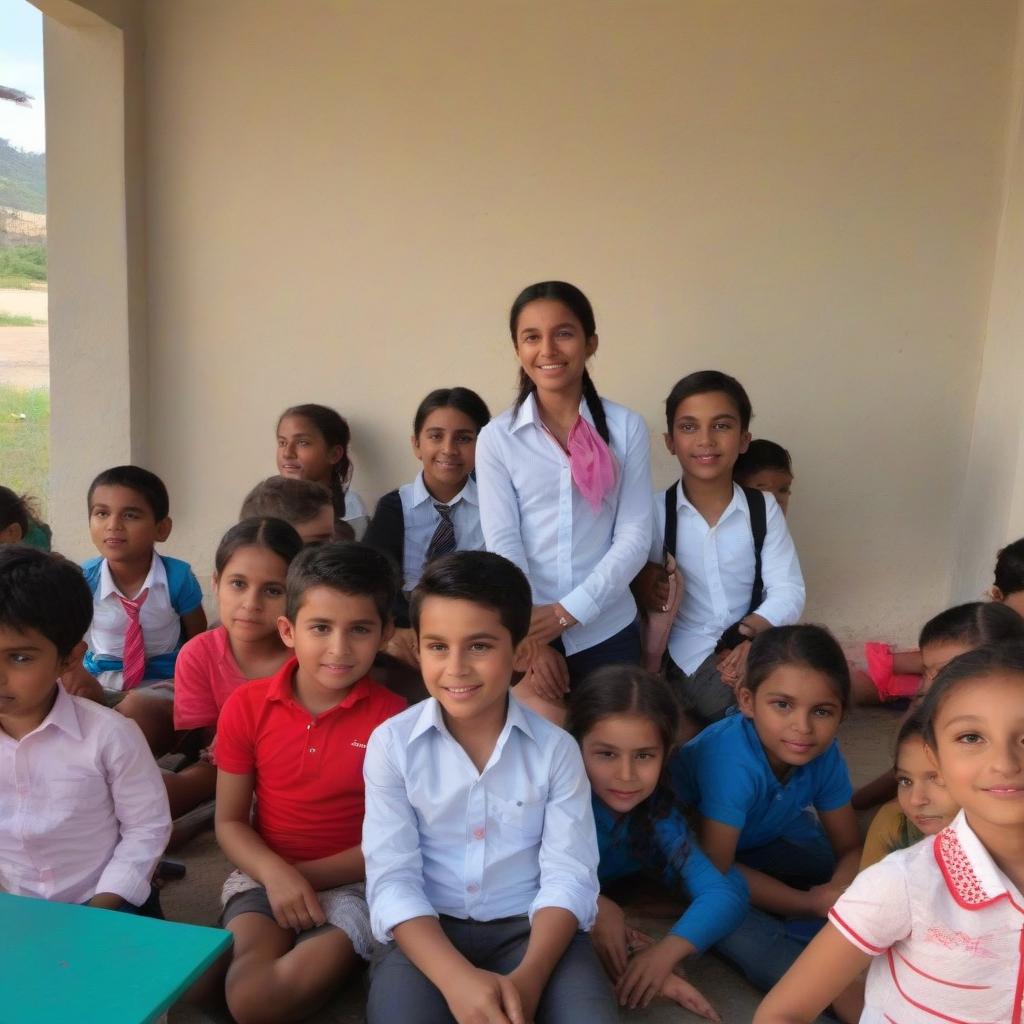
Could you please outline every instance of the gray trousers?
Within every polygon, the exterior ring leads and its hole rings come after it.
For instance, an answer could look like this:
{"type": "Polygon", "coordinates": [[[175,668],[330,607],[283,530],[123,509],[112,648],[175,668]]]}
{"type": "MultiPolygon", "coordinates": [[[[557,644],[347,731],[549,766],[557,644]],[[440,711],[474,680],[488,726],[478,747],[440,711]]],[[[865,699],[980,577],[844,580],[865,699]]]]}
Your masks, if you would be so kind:
{"type": "MultiPolygon", "coordinates": [[[[552,973],[538,1007],[535,1024],[618,1024],[619,1015],[609,981],[586,933],[578,931],[552,973]]],[[[395,943],[373,963],[367,1009],[367,1024],[451,1024],[454,1020],[440,991],[408,959],[395,943]]],[[[522,961],[530,935],[530,922],[525,916],[482,922],[440,916],[440,923],[445,934],[459,952],[476,967],[501,974],[508,974],[522,961]]]]}
{"type": "Polygon", "coordinates": [[[684,711],[704,725],[719,721],[736,702],[733,689],[723,683],[716,665],[716,655],[712,653],[689,676],[667,655],[665,661],[665,675],[679,699],[684,711]]]}

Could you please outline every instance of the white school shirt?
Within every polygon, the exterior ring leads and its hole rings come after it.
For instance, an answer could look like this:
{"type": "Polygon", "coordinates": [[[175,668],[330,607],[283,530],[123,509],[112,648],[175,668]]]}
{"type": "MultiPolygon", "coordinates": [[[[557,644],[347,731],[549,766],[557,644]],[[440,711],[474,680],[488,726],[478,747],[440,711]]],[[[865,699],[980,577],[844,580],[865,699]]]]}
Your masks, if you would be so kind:
{"type": "MultiPolygon", "coordinates": [[[[403,510],[404,532],[402,590],[411,591],[418,582],[424,566],[429,545],[440,521],[440,515],[435,507],[437,500],[431,496],[424,483],[422,470],[413,481],[400,487],[399,494],[403,510]]],[[[476,483],[470,476],[461,491],[448,503],[455,532],[456,550],[484,550],[484,542],[476,483]]]]}
{"type": "Polygon", "coordinates": [[[0,731],[0,887],[9,893],[71,903],[84,903],[100,892],[110,892],[139,907],[150,896],[151,876],[170,838],[171,824],[167,794],[161,775],[138,725],[116,712],[87,699],[69,696],[58,682],[56,703],[42,723],[19,741],[0,731]]]}
{"type": "MultiPolygon", "coordinates": [[[[160,556],[154,552],[150,570],[139,592],[148,589],[148,594],[140,610],[139,619],[143,634],[147,661],[159,655],[174,651],[178,646],[181,636],[181,618],[179,613],[172,607],[165,568],[160,556]]],[[[127,597],[118,588],[112,578],[108,562],[103,559],[94,600],[93,620],[86,638],[89,649],[96,659],[113,658],[122,659],[125,636],[128,628],[128,617],[117,596],[127,597]]]]}
{"type": "MultiPolygon", "coordinates": [[[[541,422],[534,395],[530,393],[516,414],[511,408],[490,421],[479,434],[476,451],[476,467],[481,519],[487,549],[511,560],[526,574],[532,587],[534,604],[560,603],[578,622],[561,636],[567,655],[583,651],[613,636],[634,621],[638,612],[628,585],[646,562],[651,537],[649,432],[642,417],[624,407],[602,399],[610,436],[610,447],[618,466],[616,482],[596,513],[573,484],[568,455],[541,422]]],[[[579,413],[593,425],[593,420],[584,400],[579,413]]]]}
{"type": "MultiPolygon", "coordinates": [[[[686,673],[693,673],[713,651],[724,630],[748,614],[755,571],[755,556],[748,503],[741,487],[735,484],[731,501],[713,528],[687,498],[680,481],[676,486],[677,530],[675,557],[684,579],[683,597],[673,624],[668,647],[673,662],[686,673]]],[[[765,493],[766,515],[766,534],[762,550],[762,576],[766,597],[755,611],[775,627],[798,622],[805,604],[805,586],[795,546],[778,503],[772,495],[765,493]]],[[[665,528],[665,491],[654,493],[654,528],[649,557],[652,562],[662,563],[665,528]]]]}
{"type": "Polygon", "coordinates": [[[905,850],[896,851],[859,874],[828,915],[831,922],[852,945],[875,958],[870,964],[861,1024],[1020,1024],[1024,989],[1024,902],[1019,891],[1000,871],[961,811],[947,829],[905,850]]]}
{"type": "Polygon", "coordinates": [[[378,941],[391,941],[393,928],[414,917],[443,915],[480,921],[533,914],[543,907],[562,907],[576,916],[580,929],[589,930],[596,915],[598,850],[589,785],[577,743],[568,734],[509,698],[505,724],[485,769],[480,773],[444,724],[440,705],[432,697],[379,725],[370,737],[364,763],[365,807],[362,847],[366,865],[366,890],[373,932],[378,941]]]}
{"type": "Polygon", "coordinates": [[[345,494],[345,513],[343,520],[353,529],[355,541],[361,541],[366,531],[370,517],[364,502],[359,494],[349,489],[345,494]]]}

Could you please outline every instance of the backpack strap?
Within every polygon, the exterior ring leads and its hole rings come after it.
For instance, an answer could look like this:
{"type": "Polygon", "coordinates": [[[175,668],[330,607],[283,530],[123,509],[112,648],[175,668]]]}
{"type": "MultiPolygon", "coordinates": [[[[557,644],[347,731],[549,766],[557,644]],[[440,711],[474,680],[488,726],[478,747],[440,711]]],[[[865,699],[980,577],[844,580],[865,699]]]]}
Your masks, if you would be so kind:
{"type": "Polygon", "coordinates": [[[762,574],[762,551],[767,531],[766,514],[766,503],[763,491],[751,488],[742,487],[748,506],[755,557],[755,572],[750,604],[748,614],[755,612],[763,601],[764,589],[762,574]]]}
{"type": "Polygon", "coordinates": [[[664,496],[665,504],[665,512],[664,549],[671,553],[674,559],[676,552],[677,522],[676,492],[677,484],[673,483],[665,492],[664,496]]]}

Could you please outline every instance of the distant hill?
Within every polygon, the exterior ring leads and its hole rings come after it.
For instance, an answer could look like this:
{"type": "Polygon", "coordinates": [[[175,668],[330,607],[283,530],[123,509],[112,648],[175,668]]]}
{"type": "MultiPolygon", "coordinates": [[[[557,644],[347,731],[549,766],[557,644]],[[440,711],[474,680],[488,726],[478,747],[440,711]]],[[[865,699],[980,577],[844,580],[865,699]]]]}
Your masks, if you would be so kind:
{"type": "Polygon", "coordinates": [[[12,146],[4,139],[0,139],[0,205],[36,213],[46,213],[46,155],[24,152],[12,146]]]}

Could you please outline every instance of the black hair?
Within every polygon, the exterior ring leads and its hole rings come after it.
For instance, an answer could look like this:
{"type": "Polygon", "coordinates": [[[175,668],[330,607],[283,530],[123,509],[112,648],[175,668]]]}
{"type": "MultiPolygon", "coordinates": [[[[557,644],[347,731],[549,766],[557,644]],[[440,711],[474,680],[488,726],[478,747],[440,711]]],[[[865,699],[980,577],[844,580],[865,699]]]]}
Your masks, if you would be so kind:
{"type": "Polygon", "coordinates": [[[269,517],[280,519],[292,524],[301,524],[316,518],[324,507],[332,504],[331,493],[322,485],[310,480],[273,476],[258,483],[248,494],[244,500],[240,512],[240,518],[269,517]]]}
{"type": "Polygon", "coordinates": [[[995,567],[995,578],[994,583],[1005,596],[1024,590],[1024,537],[1012,543],[1007,545],[998,552],[995,567]]]}
{"type": "MultiPolygon", "coordinates": [[[[1004,673],[1024,675],[1024,641],[1016,640],[987,644],[953,658],[938,674],[932,686],[924,697],[920,710],[924,723],[923,737],[929,746],[935,749],[935,720],[942,705],[954,690],[962,683],[1004,673]]],[[[1021,700],[1024,705],[1024,685],[1022,685],[1021,700]]]]}
{"type": "Polygon", "coordinates": [[[465,415],[474,422],[478,433],[490,421],[490,412],[485,402],[476,392],[464,387],[436,389],[428,394],[418,406],[414,419],[413,432],[416,437],[420,434],[425,422],[432,412],[445,408],[453,408],[465,415]]]}
{"type": "Polygon", "coordinates": [[[228,530],[221,539],[215,554],[215,569],[218,576],[222,574],[229,561],[240,548],[251,546],[262,547],[279,556],[288,566],[304,546],[302,540],[292,525],[282,519],[268,516],[256,516],[243,519],[228,530]]]}
{"type": "Polygon", "coordinates": [[[898,760],[899,748],[906,740],[916,737],[924,738],[925,719],[920,705],[903,720],[897,733],[894,745],[894,769],[898,760]]]}
{"type": "Polygon", "coordinates": [[[582,745],[585,737],[601,720],[616,715],[630,715],[646,719],[654,725],[662,744],[663,759],[661,776],[653,792],[630,813],[619,819],[615,831],[626,828],[632,852],[640,861],[653,861],[659,871],[683,866],[689,851],[689,844],[684,834],[675,849],[665,854],[656,837],[656,824],[678,809],[668,776],[669,757],[675,745],[680,721],[680,709],[671,687],[664,678],[633,665],[607,665],[593,671],[571,689],[568,700],[568,713],[565,728],[582,745]]]}
{"type": "Polygon", "coordinates": [[[747,658],[745,678],[741,685],[753,694],[777,668],[788,665],[803,666],[823,674],[830,682],[844,709],[849,706],[851,685],[849,666],[841,647],[828,629],[816,624],[800,624],[770,628],[757,635],[752,642],[747,658]]]}
{"type": "Polygon", "coordinates": [[[760,472],[769,470],[783,472],[792,475],[792,465],[790,453],[783,447],[775,442],[765,439],[755,439],[750,442],[746,451],[740,454],[733,468],[733,476],[736,480],[743,481],[760,472]]]}
{"type": "Polygon", "coordinates": [[[0,625],[17,632],[31,629],[46,637],[55,647],[60,658],[65,659],[83,638],[90,625],[93,614],[93,597],[80,568],[63,556],[20,545],[4,545],[0,550],[0,625]]]}
{"type": "Polygon", "coordinates": [[[24,539],[29,529],[29,524],[32,517],[26,497],[18,495],[12,490],[4,486],[0,486],[0,531],[4,530],[13,524],[17,524],[21,530],[21,538],[24,539]]]}
{"type": "Polygon", "coordinates": [[[742,430],[747,432],[753,415],[751,402],[744,388],[737,379],[717,370],[695,371],[681,379],[674,385],[665,402],[666,421],[668,434],[672,434],[677,410],[682,402],[695,395],[717,392],[722,392],[732,401],[738,413],[742,430]]]}
{"type": "Polygon", "coordinates": [[[1009,606],[998,602],[970,602],[947,609],[926,622],[919,636],[919,648],[938,643],[958,643],[975,647],[1005,640],[1024,638],[1024,619],[1009,606]]]}
{"type": "Polygon", "coordinates": [[[309,420],[320,433],[329,447],[340,446],[344,449],[340,460],[333,467],[331,474],[331,494],[336,519],[344,519],[346,508],[346,493],[352,474],[353,468],[349,455],[349,447],[351,440],[351,432],[347,422],[336,410],[313,402],[290,407],[281,414],[278,421],[278,430],[282,420],[287,417],[300,417],[309,420]]]}
{"type": "Polygon", "coordinates": [[[286,579],[286,617],[294,623],[306,591],[316,587],[326,587],[351,596],[366,596],[373,600],[383,626],[388,623],[397,588],[396,578],[390,562],[384,555],[370,547],[347,541],[333,541],[304,548],[291,562],[286,579]]]}
{"type": "Polygon", "coordinates": [[[157,475],[146,469],[132,465],[124,465],[107,469],[96,476],[90,485],[87,497],[87,505],[91,515],[93,495],[96,489],[102,486],[119,486],[132,490],[145,500],[157,523],[169,517],[169,496],[166,486],[157,475]]]}
{"type": "Polygon", "coordinates": [[[511,635],[513,645],[517,646],[528,635],[532,610],[532,592],[527,578],[517,566],[501,555],[484,551],[457,551],[429,562],[410,598],[410,620],[415,633],[419,635],[421,607],[427,597],[462,599],[497,611],[501,622],[511,635]]]}
{"type": "MultiPolygon", "coordinates": [[[[580,289],[570,283],[561,281],[543,281],[529,286],[519,293],[510,310],[509,325],[513,343],[518,346],[517,327],[520,314],[527,305],[538,300],[555,300],[567,307],[581,324],[585,338],[589,339],[596,334],[596,321],[590,301],[580,289]]],[[[585,368],[582,379],[583,395],[596,429],[606,444],[610,443],[610,435],[603,406],[590,374],[585,368]]],[[[513,408],[517,412],[529,394],[536,388],[524,369],[520,366],[517,398],[513,408]]]]}

